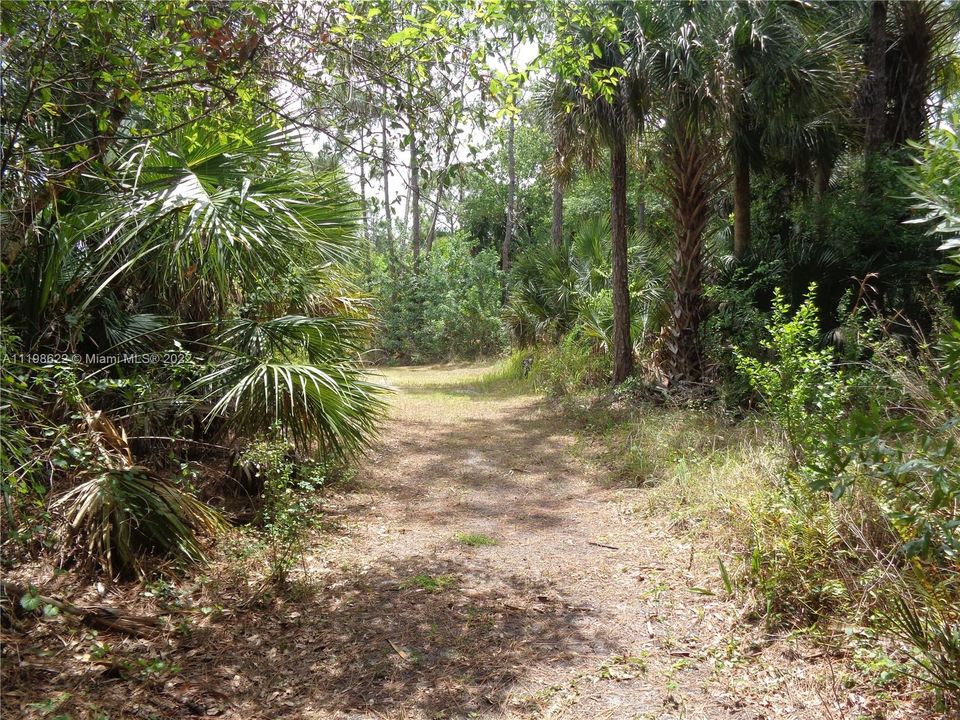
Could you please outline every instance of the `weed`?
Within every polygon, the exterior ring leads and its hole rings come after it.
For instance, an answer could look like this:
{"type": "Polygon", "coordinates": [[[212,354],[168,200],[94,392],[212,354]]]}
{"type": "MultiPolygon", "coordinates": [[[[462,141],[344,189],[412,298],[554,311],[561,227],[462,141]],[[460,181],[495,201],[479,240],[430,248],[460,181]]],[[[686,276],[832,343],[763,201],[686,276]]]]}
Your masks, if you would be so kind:
{"type": "Polygon", "coordinates": [[[434,576],[424,573],[422,573],[414,576],[401,584],[401,588],[417,588],[436,593],[441,592],[453,586],[456,582],[455,576],[446,574],[434,576]]]}
{"type": "Polygon", "coordinates": [[[305,474],[303,468],[297,467],[291,458],[287,444],[280,441],[262,441],[254,445],[244,456],[244,462],[258,468],[258,473],[263,479],[263,502],[260,519],[267,547],[267,556],[271,579],[280,583],[285,582],[291,569],[303,558],[305,533],[314,523],[313,496],[323,480],[322,476],[315,473],[305,474]]]}
{"type": "Polygon", "coordinates": [[[457,533],[454,538],[462,544],[472,547],[491,546],[499,544],[495,539],[482,533],[457,533]]]}

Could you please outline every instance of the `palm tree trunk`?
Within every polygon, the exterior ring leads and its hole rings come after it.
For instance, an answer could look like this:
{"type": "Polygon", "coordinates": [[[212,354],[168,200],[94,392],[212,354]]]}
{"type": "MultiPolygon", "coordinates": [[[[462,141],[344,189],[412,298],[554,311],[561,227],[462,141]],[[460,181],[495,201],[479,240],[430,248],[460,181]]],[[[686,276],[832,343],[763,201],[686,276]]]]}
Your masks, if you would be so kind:
{"type": "Polygon", "coordinates": [[[751,182],[749,162],[746,158],[739,158],[735,157],[733,163],[734,187],[733,201],[734,209],[734,238],[733,253],[735,258],[739,260],[745,256],[749,248],[751,240],[751,182]]]}
{"type": "Polygon", "coordinates": [[[815,163],[815,220],[817,235],[820,242],[826,242],[826,227],[827,223],[826,206],[826,196],[829,189],[831,170],[829,163],[819,160],[815,163]]]}
{"type": "Polygon", "coordinates": [[[613,302],[613,374],[612,381],[614,385],[621,384],[633,371],[633,357],[630,333],[630,303],[627,266],[627,159],[626,140],[621,132],[611,145],[610,173],[611,179],[612,282],[613,302]]]}
{"type": "Polygon", "coordinates": [[[564,192],[562,182],[554,176],[552,190],[552,218],[551,235],[553,247],[557,249],[561,248],[563,243],[563,202],[564,192]]]}
{"type": "Polygon", "coordinates": [[[887,77],[886,70],[886,56],[888,44],[886,29],[887,7],[886,0],[874,0],[871,7],[871,13],[866,60],[868,74],[863,89],[863,100],[865,127],[864,146],[868,158],[882,148],[886,140],[887,77]]]}
{"type": "Polygon", "coordinates": [[[892,98],[896,122],[888,139],[899,146],[905,145],[910,141],[920,141],[927,126],[928,118],[928,100],[931,94],[931,62],[934,58],[936,39],[935,15],[942,11],[940,3],[904,2],[896,6],[900,22],[900,35],[896,41],[899,48],[898,75],[902,78],[892,98]]]}
{"type": "Polygon", "coordinates": [[[508,128],[507,146],[508,162],[508,189],[505,230],[502,251],[502,269],[505,274],[510,268],[510,251],[514,229],[516,202],[515,150],[514,146],[515,136],[515,117],[511,115],[508,128]]]}
{"type": "Polygon", "coordinates": [[[660,361],[661,368],[669,384],[699,380],[703,373],[699,331],[703,308],[703,232],[709,217],[709,202],[713,180],[711,173],[711,150],[681,126],[669,150],[670,172],[670,193],[672,201],[675,230],[675,256],[670,277],[670,283],[673,296],[668,323],[664,333],[660,361]]]}

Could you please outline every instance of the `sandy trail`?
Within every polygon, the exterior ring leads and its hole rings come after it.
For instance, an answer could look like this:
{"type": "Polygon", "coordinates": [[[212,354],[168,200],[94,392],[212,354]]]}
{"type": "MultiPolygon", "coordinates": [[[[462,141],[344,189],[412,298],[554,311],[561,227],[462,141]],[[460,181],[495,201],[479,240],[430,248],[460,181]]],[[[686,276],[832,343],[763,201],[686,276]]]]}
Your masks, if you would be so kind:
{"type": "Polygon", "coordinates": [[[359,491],[342,497],[335,513],[350,527],[337,543],[316,553],[329,604],[317,629],[332,656],[309,693],[314,702],[306,717],[726,718],[821,717],[832,690],[818,676],[821,668],[803,663],[800,648],[779,642],[762,647],[730,633],[741,609],[718,595],[699,594],[698,587],[718,588],[719,579],[703,576],[700,548],[670,533],[667,522],[625,514],[632,490],[614,488],[595,467],[570,453],[576,441],[572,423],[538,396],[499,394],[471,383],[482,367],[441,367],[386,370],[386,380],[398,389],[382,444],[359,471],[359,491]],[[497,545],[469,547],[456,539],[462,533],[483,534],[497,545]]]}
{"type": "Polygon", "coordinates": [[[326,498],[327,530],[310,553],[302,595],[275,595],[236,618],[218,622],[181,667],[203,688],[221,688],[215,708],[222,717],[249,718],[651,718],[838,718],[866,717],[870,701],[838,686],[824,654],[796,639],[766,638],[761,629],[740,621],[744,608],[725,596],[709,539],[687,539],[663,517],[630,512],[645,491],[615,486],[598,467],[573,452],[577,442],[574,424],[540,397],[495,392],[470,380],[487,370],[477,365],[386,370],[386,380],[398,389],[381,444],[362,465],[354,488],[326,498]],[[482,534],[497,544],[469,547],[456,537],[464,533],[482,534]]]}

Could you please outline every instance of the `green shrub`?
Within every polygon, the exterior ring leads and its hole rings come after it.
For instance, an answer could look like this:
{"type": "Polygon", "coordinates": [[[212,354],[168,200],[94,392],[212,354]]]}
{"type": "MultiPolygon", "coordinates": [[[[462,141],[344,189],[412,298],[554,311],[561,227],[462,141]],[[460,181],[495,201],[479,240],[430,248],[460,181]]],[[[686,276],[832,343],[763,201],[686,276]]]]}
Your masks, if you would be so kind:
{"type": "MultiPolygon", "coordinates": [[[[777,293],[766,346],[774,359],[737,358],[741,368],[767,404],[789,442],[794,463],[776,490],[766,494],[754,509],[754,531],[751,546],[751,572],[769,622],[791,621],[816,622],[831,615],[853,615],[884,630],[901,642],[902,671],[920,677],[945,698],[957,699],[960,689],[955,680],[960,662],[960,575],[957,571],[960,554],[960,383],[941,358],[949,356],[943,342],[939,353],[928,353],[921,343],[911,356],[901,341],[885,333],[877,320],[864,322],[852,315],[848,323],[848,356],[868,356],[853,375],[835,364],[832,350],[820,349],[812,291],[792,319],[782,295],[777,293]]],[[[956,331],[949,328],[944,337],[950,343],[956,331]]]]}
{"type": "Polygon", "coordinates": [[[411,255],[403,253],[392,262],[383,255],[374,255],[369,280],[370,288],[376,297],[380,321],[372,346],[391,359],[416,363],[455,358],[472,358],[495,355],[506,346],[506,335],[501,318],[502,286],[498,254],[490,249],[476,252],[460,237],[438,238],[430,253],[422,256],[418,272],[413,270],[411,255]]]}
{"type": "Polygon", "coordinates": [[[263,484],[259,522],[266,544],[270,580],[280,583],[285,582],[291,570],[302,561],[307,531],[314,525],[314,505],[316,492],[324,480],[323,467],[297,464],[291,455],[291,449],[284,441],[264,440],[256,443],[243,455],[243,461],[256,467],[263,484]]]}
{"type": "Polygon", "coordinates": [[[574,394],[581,391],[599,388],[608,385],[612,370],[610,354],[597,350],[592,342],[584,339],[574,332],[565,336],[559,344],[535,358],[531,371],[536,388],[550,395],[559,397],[574,394]]]}
{"type": "Polygon", "coordinates": [[[826,435],[844,416],[851,389],[851,381],[843,370],[835,367],[833,350],[821,347],[817,308],[814,301],[816,286],[811,284],[806,298],[794,315],[790,316],[790,307],[781,291],[775,291],[772,316],[767,327],[769,337],[761,341],[761,346],[771,353],[772,359],[762,360],[736,351],[738,368],[748,379],[752,388],[760,395],[783,431],[796,462],[814,463],[826,452],[826,435]]]}

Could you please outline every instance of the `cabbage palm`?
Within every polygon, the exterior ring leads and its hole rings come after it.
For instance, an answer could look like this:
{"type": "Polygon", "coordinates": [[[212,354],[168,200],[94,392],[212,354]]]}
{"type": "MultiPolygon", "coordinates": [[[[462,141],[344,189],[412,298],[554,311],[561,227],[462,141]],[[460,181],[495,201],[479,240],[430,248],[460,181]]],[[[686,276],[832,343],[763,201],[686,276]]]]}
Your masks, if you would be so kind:
{"type": "Polygon", "coordinates": [[[641,5],[633,31],[633,75],[646,78],[645,84],[657,94],[653,101],[663,119],[660,134],[674,224],[675,252],[670,277],[672,299],[667,322],[657,354],[657,363],[666,383],[698,380],[702,368],[699,337],[699,327],[703,312],[704,232],[713,210],[711,205],[723,179],[721,128],[725,119],[726,106],[723,102],[723,78],[718,61],[721,55],[720,43],[724,6],[712,3],[670,3],[656,7],[641,5]]]}
{"type": "Polygon", "coordinates": [[[807,6],[764,2],[741,2],[727,4],[718,59],[723,79],[723,101],[728,107],[726,118],[726,139],[733,181],[734,236],[733,251],[736,258],[743,258],[750,245],[751,170],[761,167],[768,147],[773,147],[795,157],[821,155],[842,122],[850,99],[851,77],[845,62],[847,44],[841,14],[821,7],[813,18],[807,6]]]}
{"type": "MultiPolygon", "coordinates": [[[[38,392],[67,397],[68,403],[91,403],[104,415],[147,423],[152,408],[171,436],[185,430],[235,444],[262,433],[278,432],[300,447],[339,457],[361,451],[373,436],[383,407],[380,388],[364,378],[359,357],[370,331],[369,306],[336,268],[355,253],[359,207],[338,169],[311,169],[295,133],[268,125],[247,127],[238,122],[230,127],[195,125],[169,136],[119,147],[104,175],[86,177],[72,192],[60,194],[43,219],[41,239],[23,250],[10,268],[5,289],[5,323],[21,339],[23,350],[54,352],[141,352],[179,347],[190,353],[191,363],[181,368],[137,366],[131,378],[138,388],[162,386],[161,399],[137,406],[135,415],[121,394],[82,383],[83,398],[42,385],[38,392]]],[[[89,554],[130,565],[129,525],[140,523],[152,547],[176,547],[188,558],[200,557],[189,529],[208,516],[196,500],[130,458],[121,468],[105,465],[84,469],[83,481],[62,503],[78,536],[86,537],[89,554]],[[166,525],[148,526],[139,512],[174,518],[166,525]]],[[[77,371],[130,379],[130,367],[82,367],[77,371]]],[[[38,395],[37,402],[51,407],[53,398],[38,395]]]]}
{"type": "MultiPolygon", "coordinates": [[[[146,318],[165,318],[167,333],[181,338],[187,348],[216,364],[216,370],[197,379],[186,406],[206,407],[208,420],[217,417],[225,427],[249,433],[266,430],[275,423],[301,444],[317,439],[325,450],[337,453],[357,451],[370,436],[380,406],[375,387],[362,379],[356,362],[369,326],[362,305],[351,305],[336,281],[335,264],[354,253],[357,204],[336,172],[309,172],[295,161],[298,139],[294,133],[265,126],[225,134],[216,128],[197,128],[129,149],[120,160],[116,191],[105,198],[92,194],[50,227],[55,253],[23,262],[20,288],[29,329],[71,325],[70,349],[87,348],[106,337],[117,337],[116,325],[146,327],[146,318]],[[133,311],[117,321],[118,298],[133,311]],[[40,281],[31,287],[26,281],[40,270],[40,281]],[[82,324],[66,321],[71,314],[85,319],[82,324]]],[[[32,345],[48,345],[61,334],[34,334],[32,345]]],[[[150,331],[127,337],[147,342],[150,331]]]]}

